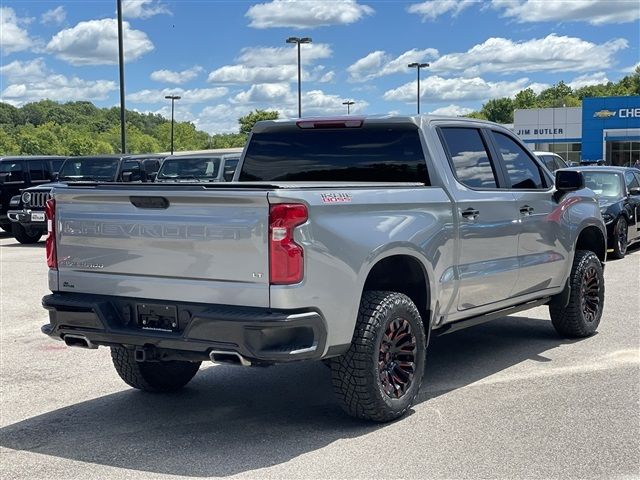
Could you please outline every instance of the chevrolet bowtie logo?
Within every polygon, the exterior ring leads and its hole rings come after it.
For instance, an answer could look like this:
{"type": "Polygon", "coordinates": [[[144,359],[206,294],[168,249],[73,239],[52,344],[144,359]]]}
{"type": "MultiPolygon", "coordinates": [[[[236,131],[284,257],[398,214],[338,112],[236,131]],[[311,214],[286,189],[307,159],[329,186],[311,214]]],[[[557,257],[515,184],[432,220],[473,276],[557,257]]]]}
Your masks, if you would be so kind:
{"type": "Polygon", "coordinates": [[[599,118],[608,118],[616,116],[616,112],[604,109],[594,113],[594,117],[599,118]]]}

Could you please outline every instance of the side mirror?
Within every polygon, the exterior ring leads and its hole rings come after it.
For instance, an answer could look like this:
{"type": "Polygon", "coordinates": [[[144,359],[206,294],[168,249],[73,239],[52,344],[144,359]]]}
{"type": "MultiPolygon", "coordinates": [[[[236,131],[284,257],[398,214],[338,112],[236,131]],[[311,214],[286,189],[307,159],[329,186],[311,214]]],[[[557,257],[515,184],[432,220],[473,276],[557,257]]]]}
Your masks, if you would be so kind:
{"type": "Polygon", "coordinates": [[[59,179],[59,172],[54,172],[52,175],[51,181],[53,182],[57,182],[59,179]]]}
{"type": "Polygon", "coordinates": [[[582,189],[585,185],[584,177],[581,171],[565,170],[557,170],[556,173],[555,184],[557,191],[563,194],[565,193],[582,189]]]}
{"type": "Polygon", "coordinates": [[[640,195],[640,187],[633,187],[629,189],[629,194],[633,196],[637,196],[640,195]]]}
{"type": "Polygon", "coordinates": [[[153,182],[155,181],[157,176],[157,172],[155,172],[147,174],[147,177],[148,181],[153,182]]]}
{"type": "Polygon", "coordinates": [[[133,173],[132,171],[124,171],[126,172],[122,172],[122,181],[125,182],[131,182],[133,173]]]}

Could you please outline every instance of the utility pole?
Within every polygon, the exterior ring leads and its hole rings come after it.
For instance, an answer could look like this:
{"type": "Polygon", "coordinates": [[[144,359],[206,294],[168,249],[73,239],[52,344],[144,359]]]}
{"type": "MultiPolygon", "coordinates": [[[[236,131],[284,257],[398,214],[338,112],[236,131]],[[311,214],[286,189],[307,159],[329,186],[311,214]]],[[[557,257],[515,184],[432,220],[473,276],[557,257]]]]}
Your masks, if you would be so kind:
{"type": "Polygon", "coordinates": [[[121,133],[121,153],[126,154],[126,121],[125,98],[124,73],[124,63],[123,40],[122,15],[122,4],[121,0],[117,0],[117,14],[118,36],[119,60],[119,72],[120,94],[120,111],[121,133]]]}
{"type": "Polygon", "coordinates": [[[301,104],[301,62],[300,45],[304,43],[312,43],[312,39],[308,37],[290,37],[286,39],[286,43],[291,44],[297,44],[297,60],[298,82],[298,116],[300,119],[302,115],[301,104]]]}
{"type": "Polygon", "coordinates": [[[429,63],[419,63],[416,62],[409,64],[408,67],[417,69],[417,113],[420,114],[420,70],[421,68],[425,68],[430,66],[429,63]]]}

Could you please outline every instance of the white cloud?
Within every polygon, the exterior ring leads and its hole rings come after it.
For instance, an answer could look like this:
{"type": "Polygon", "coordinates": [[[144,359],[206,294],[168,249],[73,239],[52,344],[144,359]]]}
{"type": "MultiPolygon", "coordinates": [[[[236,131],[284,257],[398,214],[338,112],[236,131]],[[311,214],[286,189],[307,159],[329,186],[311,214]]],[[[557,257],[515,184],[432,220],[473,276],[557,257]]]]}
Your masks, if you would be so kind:
{"type": "Polygon", "coordinates": [[[122,13],[124,18],[140,18],[145,19],[160,14],[171,14],[171,12],[166,5],[158,1],[152,0],[123,0],[122,5],[122,13]]]}
{"type": "MultiPolygon", "coordinates": [[[[46,48],[48,52],[54,54],[59,58],[73,65],[87,65],[118,64],[118,44],[117,23],[116,19],[101,19],[80,22],[74,27],[60,31],[50,40],[46,48]]],[[[154,49],[154,45],[143,31],[132,29],[126,20],[123,24],[123,37],[126,63],[137,59],[154,49]]]]}
{"type": "Polygon", "coordinates": [[[329,83],[333,81],[335,77],[335,72],[333,71],[329,71],[325,73],[317,80],[320,83],[329,83]]]}
{"type": "Polygon", "coordinates": [[[359,4],[356,0],[272,0],[271,2],[257,4],[250,7],[245,16],[251,20],[249,26],[256,28],[290,27],[296,29],[309,29],[322,26],[337,25],[347,25],[355,22],[367,15],[375,13],[371,7],[359,4]]]}
{"type": "Polygon", "coordinates": [[[111,92],[117,89],[115,82],[106,80],[86,80],[75,77],[68,77],[49,70],[41,57],[30,61],[14,61],[0,68],[0,74],[6,78],[8,85],[0,94],[1,101],[17,105],[44,99],[49,99],[60,102],[78,100],[86,100],[93,101],[106,99],[111,92]]]}
{"type": "MultiPolygon", "coordinates": [[[[292,47],[251,47],[242,49],[236,60],[239,64],[223,66],[211,72],[208,77],[208,81],[214,83],[251,83],[255,84],[293,82],[297,81],[297,49],[292,47]]],[[[329,45],[320,43],[302,45],[301,56],[301,64],[307,66],[318,60],[331,57],[333,53],[329,45]]],[[[303,68],[302,73],[303,80],[310,81],[329,81],[333,78],[333,74],[325,74],[323,66],[318,65],[309,71],[303,68]]]]}
{"type": "MultiPolygon", "coordinates": [[[[236,60],[241,64],[250,65],[271,66],[292,65],[297,65],[297,46],[284,46],[282,47],[251,47],[243,48],[239,56],[236,60]]],[[[333,53],[329,45],[321,43],[312,43],[310,44],[301,44],[301,64],[306,65],[321,59],[330,58],[333,53]]]]}
{"type": "Polygon", "coordinates": [[[469,76],[475,76],[485,72],[502,73],[541,71],[588,71],[611,67],[614,63],[614,54],[628,47],[627,40],[620,38],[600,44],[592,43],[578,38],[551,34],[543,38],[517,42],[504,38],[489,38],[484,43],[476,45],[464,53],[454,53],[445,55],[432,62],[430,70],[436,72],[460,71],[469,76]]]}
{"type": "Polygon", "coordinates": [[[503,16],[514,18],[520,23],[537,22],[587,22],[593,25],[598,25],[610,23],[627,23],[637,21],[640,17],[640,9],[637,0],[616,0],[612,1],[598,0],[557,0],[551,1],[529,0],[492,0],[492,6],[497,9],[503,10],[503,16]]]}
{"type": "Polygon", "coordinates": [[[194,79],[203,71],[203,67],[195,65],[197,66],[178,72],[167,70],[159,70],[151,73],[150,77],[153,81],[177,84],[182,84],[194,79]]]}
{"type": "Polygon", "coordinates": [[[227,65],[219,68],[211,72],[208,77],[208,81],[214,83],[279,83],[289,81],[296,81],[297,77],[297,68],[293,65],[272,66],[258,67],[251,67],[243,65],[227,65]]]}
{"type": "Polygon", "coordinates": [[[235,103],[245,104],[250,103],[268,103],[272,105],[277,104],[294,104],[298,96],[292,92],[288,83],[271,83],[269,84],[254,84],[246,91],[238,93],[231,101],[235,103]]]}
{"type": "MultiPolygon", "coordinates": [[[[511,97],[521,90],[531,86],[529,79],[523,78],[513,81],[490,82],[478,77],[472,78],[444,78],[437,76],[431,76],[421,80],[421,98],[432,102],[461,101],[485,101],[492,98],[511,97]]],[[[412,81],[397,88],[386,91],[383,96],[386,101],[416,102],[417,81],[412,81]]],[[[542,86],[538,83],[536,88],[542,86]]]]}
{"type": "Polygon", "coordinates": [[[173,95],[177,95],[181,97],[178,103],[187,104],[196,104],[222,97],[228,94],[228,89],[225,87],[217,87],[215,88],[209,88],[185,90],[181,88],[146,89],[128,94],[126,98],[130,101],[135,103],[154,104],[158,104],[166,102],[165,96],[173,95]]]}
{"type": "Polygon", "coordinates": [[[640,62],[628,67],[622,69],[621,72],[630,74],[635,73],[636,68],[640,67],[640,62]]]}
{"type": "Polygon", "coordinates": [[[478,2],[476,0],[428,0],[421,3],[413,4],[406,9],[410,13],[421,15],[423,21],[427,21],[434,20],[440,16],[450,12],[452,16],[457,16],[460,12],[478,2]]]}
{"type": "Polygon", "coordinates": [[[597,73],[582,75],[575,78],[570,82],[567,85],[573,89],[576,89],[587,86],[601,84],[605,84],[609,82],[609,80],[604,72],[595,72],[597,73]]]}
{"type": "MultiPolygon", "coordinates": [[[[346,114],[346,107],[341,103],[346,100],[342,96],[331,94],[327,94],[320,90],[313,90],[303,94],[303,112],[305,116],[320,115],[339,115],[346,114]]],[[[366,101],[359,99],[350,99],[355,103],[350,107],[351,113],[361,113],[370,105],[366,101]]],[[[297,114],[297,109],[296,112],[289,115],[291,116],[297,114]]]]}
{"type": "Polygon", "coordinates": [[[408,64],[414,62],[423,62],[438,57],[438,51],[431,48],[420,50],[414,48],[405,52],[394,58],[389,54],[383,51],[375,51],[360,59],[346,69],[349,74],[349,80],[363,82],[371,79],[396,73],[409,73],[408,64]]]}
{"type": "Polygon", "coordinates": [[[473,108],[464,107],[454,104],[450,104],[450,105],[443,107],[438,108],[428,113],[435,115],[454,116],[463,116],[475,111],[473,108]]]}
{"type": "Polygon", "coordinates": [[[59,6],[54,9],[51,9],[42,14],[41,17],[40,22],[44,24],[51,24],[60,25],[65,21],[66,17],[66,12],[63,6],[59,6]]]}
{"type": "Polygon", "coordinates": [[[20,25],[28,23],[28,19],[20,18],[16,16],[14,9],[7,7],[0,7],[0,48],[3,54],[8,54],[28,49],[35,44],[34,40],[30,38],[28,32],[20,25]]]}

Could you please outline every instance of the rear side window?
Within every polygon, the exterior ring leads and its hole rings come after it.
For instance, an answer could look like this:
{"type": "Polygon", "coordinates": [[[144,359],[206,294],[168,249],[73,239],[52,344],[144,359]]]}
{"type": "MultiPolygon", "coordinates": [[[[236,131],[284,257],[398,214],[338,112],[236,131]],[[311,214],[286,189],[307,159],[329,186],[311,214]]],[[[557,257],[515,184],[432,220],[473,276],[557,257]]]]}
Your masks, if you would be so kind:
{"type": "Polygon", "coordinates": [[[40,160],[32,160],[28,162],[28,164],[31,181],[41,181],[46,179],[45,174],[43,162],[40,160]]]}
{"type": "Polygon", "coordinates": [[[543,189],[546,187],[540,170],[537,165],[521,146],[509,137],[501,133],[493,131],[493,135],[507,170],[508,175],[513,189],[543,189]]]}
{"type": "Polygon", "coordinates": [[[463,184],[471,188],[483,189],[490,188],[497,188],[497,182],[495,172],[490,159],[488,150],[478,129],[470,128],[447,127],[441,129],[442,135],[457,178],[463,184]]]}
{"type": "Polygon", "coordinates": [[[418,182],[428,184],[428,175],[418,129],[415,125],[365,125],[359,128],[337,128],[303,129],[295,127],[252,134],[239,177],[239,181],[327,181],[418,182]]]}

